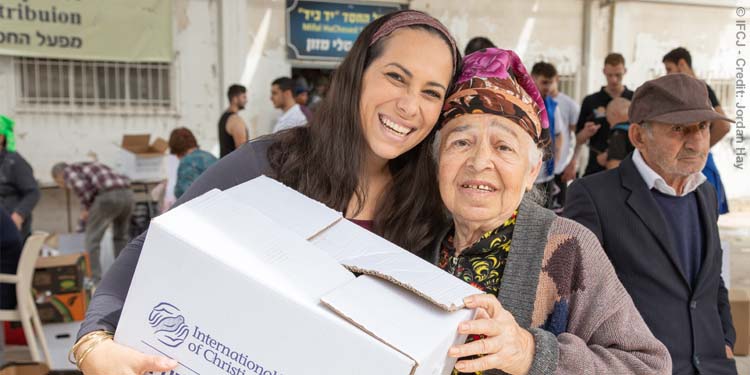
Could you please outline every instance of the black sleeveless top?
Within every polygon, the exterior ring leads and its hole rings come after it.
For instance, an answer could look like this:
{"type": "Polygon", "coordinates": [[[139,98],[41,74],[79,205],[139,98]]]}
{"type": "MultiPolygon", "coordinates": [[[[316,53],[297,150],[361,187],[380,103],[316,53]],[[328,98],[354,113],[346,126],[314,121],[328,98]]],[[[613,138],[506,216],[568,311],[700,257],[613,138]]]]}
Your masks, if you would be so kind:
{"type": "Polygon", "coordinates": [[[236,149],[234,140],[232,136],[227,132],[226,127],[229,117],[235,114],[237,112],[225,111],[222,115],[219,121],[218,128],[218,137],[220,149],[220,158],[222,158],[236,149]]]}

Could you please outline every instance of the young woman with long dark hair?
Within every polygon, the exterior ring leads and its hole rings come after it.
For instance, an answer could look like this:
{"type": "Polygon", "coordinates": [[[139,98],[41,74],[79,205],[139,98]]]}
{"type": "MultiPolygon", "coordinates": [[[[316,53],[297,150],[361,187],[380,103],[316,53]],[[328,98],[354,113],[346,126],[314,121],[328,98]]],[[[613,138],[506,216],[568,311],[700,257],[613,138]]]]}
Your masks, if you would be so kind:
{"type": "MultiPolygon", "coordinates": [[[[460,53],[446,28],[437,20],[421,12],[406,10],[385,15],[364,28],[348,54],[336,71],[328,94],[309,126],[290,130],[254,140],[222,159],[203,174],[176,203],[181,204],[214,188],[223,190],[264,174],[268,175],[306,195],[344,213],[345,217],[408,250],[418,253],[425,249],[437,235],[434,230],[442,227],[444,216],[436,183],[435,165],[431,157],[431,146],[442,105],[455,77],[460,70],[460,53]]],[[[92,300],[73,352],[80,368],[87,374],[140,374],[147,371],[167,371],[178,364],[170,359],[142,354],[112,341],[110,332],[115,330],[145,238],[143,233],[125,248],[104,278],[92,300]]]]}

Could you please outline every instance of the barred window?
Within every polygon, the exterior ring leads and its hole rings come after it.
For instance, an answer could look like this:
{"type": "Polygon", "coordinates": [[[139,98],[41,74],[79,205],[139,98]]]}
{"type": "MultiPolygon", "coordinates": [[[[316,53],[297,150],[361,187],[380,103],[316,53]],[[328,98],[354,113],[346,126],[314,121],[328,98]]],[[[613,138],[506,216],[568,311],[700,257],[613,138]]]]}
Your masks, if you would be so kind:
{"type": "Polygon", "coordinates": [[[76,112],[86,112],[92,110],[103,110],[108,112],[169,111],[173,109],[172,67],[170,63],[137,63],[16,57],[13,61],[15,65],[18,109],[76,112]]]}

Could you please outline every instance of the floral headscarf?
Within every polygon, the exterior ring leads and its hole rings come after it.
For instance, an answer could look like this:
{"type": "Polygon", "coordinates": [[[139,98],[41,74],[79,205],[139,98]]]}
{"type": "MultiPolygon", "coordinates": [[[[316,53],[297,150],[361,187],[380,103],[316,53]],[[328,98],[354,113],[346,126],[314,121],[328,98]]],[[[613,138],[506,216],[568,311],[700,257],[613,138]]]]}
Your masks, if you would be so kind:
{"type": "Polygon", "coordinates": [[[532,138],[537,146],[546,147],[550,142],[549,121],[542,97],[520,59],[513,51],[494,48],[487,48],[464,57],[462,71],[453,94],[449,95],[443,108],[441,125],[453,119],[466,114],[491,114],[508,118],[523,128],[532,138]]]}

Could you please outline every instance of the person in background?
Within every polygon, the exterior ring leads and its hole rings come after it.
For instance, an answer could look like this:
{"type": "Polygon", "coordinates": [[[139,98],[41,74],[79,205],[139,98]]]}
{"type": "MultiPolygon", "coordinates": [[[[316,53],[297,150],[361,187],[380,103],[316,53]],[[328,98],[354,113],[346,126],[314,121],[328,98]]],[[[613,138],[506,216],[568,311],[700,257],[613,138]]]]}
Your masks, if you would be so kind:
{"type": "Polygon", "coordinates": [[[309,99],[309,91],[305,85],[296,84],[294,91],[294,96],[295,102],[299,105],[301,110],[305,116],[308,123],[312,120],[312,112],[307,106],[309,99]]]}
{"type": "Polygon", "coordinates": [[[19,230],[24,241],[31,234],[32,218],[32,211],[39,201],[41,194],[31,166],[16,150],[14,130],[14,121],[8,117],[0,115],[0,205],[9,215],[19,230]]]}
{"type": "Polygon", "coordinates": [[[174,155],[180,160],[177,172],[177,180],[174,189],[174,196],[179,199],[195,180],[207,169],[218,160],[217,158],[205,151],[199,149],[196,138],[190,130],[184,127],[180,127],[173,130],[170,135],[169,141],[170,153],[174,155]]]}
{"type": "Polygon", "coordinates": [[[737,371],[732,352],[736,336],[732,320],[728,295],[721,276],[722,252],[719,234],[716,192],[702,172],[710,146],[710,122],[719,119],[730,121],[710,106],[704,83],[685,74],[671,74],[647,82],[637,89],[629,110],[630,127],[628,135],[636,149],[622,161],[619,167],[576,180],[570,187],[564,215],[584,225],[594,233],[609,257],[619,277],[651,331],[670,350],[674,374],[736,375],[737,371]]]}
{"type": "Polygon", "coordinates": [[[589,175],[604,170],[604,166],[600,165],[597,160],[598,155],[607,152],[607,143],[610,127],[606,120],[606,107],[613,98],[622,97],[631,100],[634,93],[623,84],[623,79],[626,72],[624,57],[618,53],[610,53],[604,60],[603,74],[605,75],[607,83],[599,92],[591,94],[583,100],[576,128],[576,155],[587,141],[589,145],[589,158],[584,175],[589,175]]]}
{"type": "Polygon", "coordinates": [[[606,159],[599,160],[599,164],[604,164],[606,169],[610,169],[617,168],[627,155],[634,151],[634,147],[630,141],[628,133],[630,125],[628,114],[630,106],[630,100],[620,97],[612,100],[608,105],[606,111],[606,115],[607,121],[610,125],[610,133],[608,143],[608,153],[599,155],[606,155],[606,159]]]}
{"type": "MultiPolygon", "coordinates": [[[[5,274],[16,274],[19,260],[21,255],[24,241],[15,223],[7,212],[0,206],[0,273],[5,274]]],[[[0,309],[15,309],[17,300],[15,284],[6,284],[0,283],[0,309]]],[[[3,322],[0,322],[0,367],[2,367],[4,360],[4,345],[5,339],[3,322]]]]}
{"type": "Polygon", "coordinates": [[[101,280],[102,272],[100,257],[100,244],[106,230],[111,223],[112,229],[115,259],[128,242],[128,228],[134,203],[133,193],[130,189],[130,180],[125,176],[114,173],[109,167],[98,162],[82,162],[69,164],[61,162],[53,166],[51,173],[54,180],[60,188],[72,190],[79,197],[82,208],[80,218],[85,224],[85,245],[89,255],[92,273],[92,280],[96,285],[101,280]]]}
{"type": "Polygon", "coordinates": [[[563,153],[568,153],[570,159],[562,171],[556,171],[556,174],[560,175],[560,181],[565,185],[576,178],[576,164],[575,145],[576,141],[575,136],[576,126],[580,110],[580,105],[571,97],[560,91],[560,77],[558,74],[550,88],[549,94],[558,104],[562,120],[561,124],[568,124],[569,136],[568,150],[562,150],[563,153]]]}
{"type": "Polygon", "coordinates": [[[327,95],[330,84],[330,78],[326,75],[320,75],[315,81],[314,91],[310,97],[308,104],[311,111],[315,112],[320,105],[323,100],[327,95]]]}
{"type": "Polygon", "coordinates": [[[222,158],[247,142],[249,137],[247,127],[244,121],[237,113],[244,109],[247,102],[246,88],[242,85],[234,84],[229,87],[227,94],[229,102],[229,106],[222,115],[218,124],[218,137],[220,149],[220,158],[222,158]]]}
{"type": "Polygon", "coordinates": [[[464,50],[464,55],[466,56],[477,51],[488,48],[494,48],[496,47],[492,41],[485,37],[479,36],[480,37],[475,37],[470,40],[467,44],[464,50]]]}
{"type": "Polygon", "coordinates": [[[552,178],[548,181],[538,180],[543,183],[542,190],[547,192],[547,202],[546,207],[557,213],[561,213],[564,206],[567,183],[562,181],[562,173],[570,162],[572,155],[570,148],[572,136],[568,125],[563,118],[559,102],[552,97],[551,93],[557,84],[558,74],[554,65],[546,62],[537,62],[532,68],[531,75],[538,90],[542,96],[549,116],[550,133],[554,135],[551,146],[553,154],[545,166],[546,169],[539,174],[546,179],[552,178]]]}
{"type": "MultiPolygon", "coordinates": [[[[663,63],[668,74],[681,73],[696,78],[695,74],[692,67],[692,59],[688,50],[680,46],[666,54],[663,58],[663,63]]],[[[711,152],[709,152],[708,158],[705,166],[702,172],[713,186],[716,190],[719,203],[720,214],[724,214],[729,212],[728,202],[723,184],[717,167],[711,152]]],[[[712,147],[718,143],[731,129],[730,123],[724,120],[718,119],[711,122],[711,127],[710,146],[712,147]]],[[[711,105],[716,112],[722,115],[725,115],[717,96],[711,86],[706,84],[708,95],[711,105]]]]}
{"type": "Polygon", "coordinates": [[[278,118],[276,123],[273,128],[273,133],[292,128],[306,125],[308,121],[300,106],[296,101],[293,92],[295,87],[295,83],[291,78],[285,77],[280,77],[273,81],[271,89],[271,100],[275,108],[282,110],[282,115],[278,118]]]}

